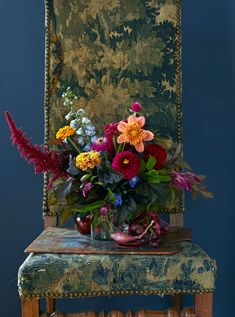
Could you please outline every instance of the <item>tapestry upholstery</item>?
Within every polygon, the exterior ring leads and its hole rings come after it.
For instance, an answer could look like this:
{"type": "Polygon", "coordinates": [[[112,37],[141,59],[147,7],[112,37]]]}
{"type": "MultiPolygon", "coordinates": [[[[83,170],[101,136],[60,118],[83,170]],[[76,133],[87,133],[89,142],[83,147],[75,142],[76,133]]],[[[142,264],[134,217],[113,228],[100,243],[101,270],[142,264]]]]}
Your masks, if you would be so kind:
{"type": "Polygon", "coordinates": [[[140,294],[164,294],[210,292],[214,289],[216,269],[216,263],[202,249],[192,242],[179,242],[182,248],[182,252],[172,255],[136,255],[130,254],[126,255],[82,254],[84,255],[68,254],[30,254],[19,270],[18,284],[20,297],[41,297],[50,296],[55,298],[66,297],[80,297],[113,295],[140,294]]]}
{"type": "MultiPolygon", "coordinates": [[[[102,130],[104,123],[118,121],[127,116],[130,105],[135,101],[139,101],[142,105],[149,124],[148,128],[156,132],[158,136],[170,138],[173,143],[181,142],[181,49],[180,0],[134,0],[130,1],[122,0],[45,0],[46,6],[46,76],[45,99],[45,140],[54,139],[56,131],[66,122],[64,116],[70,110],[63,103],[62,94],[69,86],[77,96],[77,108],[84,108],[95,126],[102,130]]],[[[48,174],[45,179],[44,214],[57,214],[57,208],[48,208],[47,193],[48,174]]],[[[182,199],[176,202],[171,212],[182,212],[183,208],[182,199]]]]}

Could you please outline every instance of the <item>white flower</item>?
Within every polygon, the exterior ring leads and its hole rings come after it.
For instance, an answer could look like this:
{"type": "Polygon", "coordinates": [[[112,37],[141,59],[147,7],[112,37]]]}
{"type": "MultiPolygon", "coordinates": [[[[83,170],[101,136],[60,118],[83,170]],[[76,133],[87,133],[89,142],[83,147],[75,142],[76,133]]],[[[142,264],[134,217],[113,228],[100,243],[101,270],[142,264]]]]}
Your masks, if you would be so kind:
{"type": "Polygon", "coordinates": [[[81,136],[81,135],[85,134],[83,133],[83,129],[81,127],[76,130],[76,134],[81,136]]]}
{"type": "Polygon", "coordinates": [[[87,124],[89,124],[91,122],[90,119],[86,118],[88,117],[83,117],[82,119],[82,123],[87,124]]]}
{"type": "Polygon", "coordinates": [[[84,144],[84,138],[81,136],[80,135],[77,139],[77,142],[82,145],[84,144]]]}
{"type": "Polygon", "coordinates": [[[79,129],[80,126],[78,121],[76,120],[78,119],[75,119],[70,122],[70,126],[76,130],[79,129]]]}
{"type": "Polygon", "coordinates": [[[85,110],[81,108],[81,110],[80,108],[77,112],[77,116],[84,115],[85,115],[85,110]]]}

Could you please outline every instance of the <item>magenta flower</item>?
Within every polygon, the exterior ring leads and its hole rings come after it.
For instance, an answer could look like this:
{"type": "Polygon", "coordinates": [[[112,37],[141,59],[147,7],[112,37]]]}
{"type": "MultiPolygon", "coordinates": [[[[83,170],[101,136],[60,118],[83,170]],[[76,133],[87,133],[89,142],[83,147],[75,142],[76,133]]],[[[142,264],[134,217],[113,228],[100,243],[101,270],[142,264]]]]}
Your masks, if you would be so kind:
{"type": "Polygon", "coordinates": [[[118,131],[117,127],[119,123],[119,122],[115,123],[107,124],[105,126],[105,136],[111,141],[113,141],[113,137],[117,137],[119,135],[119,131],[118,131]]]}
{"type": "Polygon", "coordinates": [[[181,172],[177,172],[173,171],[171,174],[173,182],[173,185],[179,190],[185,190],[192,191],[191,182],[187,173],[181,172]]]}
{"type": "Polygon", "coordinates": [[[104,205],[102,208],[101,206],[100,213],[102,217],[106,217],[108,213],[109,212],[111,207],[109,206],[111,205],[104,205]]]}
{"type": "Polygon", "coordinates": [[[99,152],[106,151],[110,154],[112,154],[114,151],[114,147],[112,142],[106,137],[97,137],[95,141],[92,144],[92,149],[99,152]]]}
{"type": "Polygon", "coordinates": [[[141,104],[138,102],[136,102],[132,104],[131,109],[133,112],[140,112],[141,108],[141,104]]]}
{"type": "Polygon", "coordinates": [[[140,168],[140,159],[137,155],[130,151],[125,151],[117,153],[112,162],[112,168],[117,171],[124,175],[124,179],[125,179],[129,180],[138,175],[140,168]]]}
{"type": "Polygon", "coordinates": [[[86,198],[88,194],[88,192],[95,186],[90,182],[84,182],[81,187],[82,193],[84,198],[86,198]]]}

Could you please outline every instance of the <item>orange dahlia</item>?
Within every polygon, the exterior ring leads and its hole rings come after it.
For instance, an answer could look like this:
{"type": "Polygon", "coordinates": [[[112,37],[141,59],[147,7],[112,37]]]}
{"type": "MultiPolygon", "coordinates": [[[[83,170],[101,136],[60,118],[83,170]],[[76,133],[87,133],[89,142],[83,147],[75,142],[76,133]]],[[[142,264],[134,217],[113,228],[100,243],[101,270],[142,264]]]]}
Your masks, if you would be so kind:
{"type": "Polygon", "coordinates": [[[133,116],[135,115],[130,115],[127,120],[127,122],[121,121],[117,127],[117,128],[122,134],[118,136],[117,141],[119,143],[129,143],[135,147],[136,151],[141,152],[145,151],[144,150],[144,145],[143,141],[149,141],[153,139],[154,138],[154,134],[150,131],[142,129],[145,123],[145,117],[141,116],[139,117],[133,116]]]}

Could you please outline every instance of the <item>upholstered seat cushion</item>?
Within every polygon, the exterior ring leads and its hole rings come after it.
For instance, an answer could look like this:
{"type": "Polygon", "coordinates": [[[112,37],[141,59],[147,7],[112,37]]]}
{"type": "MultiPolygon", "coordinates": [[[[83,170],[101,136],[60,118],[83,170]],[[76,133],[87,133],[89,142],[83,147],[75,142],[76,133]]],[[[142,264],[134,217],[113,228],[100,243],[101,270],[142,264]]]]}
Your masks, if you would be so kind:
{"type": "Polygon", "coordinates": [[[205,292],[212,291],[214,287],[216,268],[215,261],[208,256],[204,251],[195,244],[191,242],[181,242],[182,250],[180,253],[172,255],[91,255],[84,254],[82,255],[70,254],[30,254],[20,268],[18,279],[19,292],[21,297],[39,297],[52,296],[56,298],[61,297],[77,297],[106,295],[139,294],[164,294],[205,292]]]}

